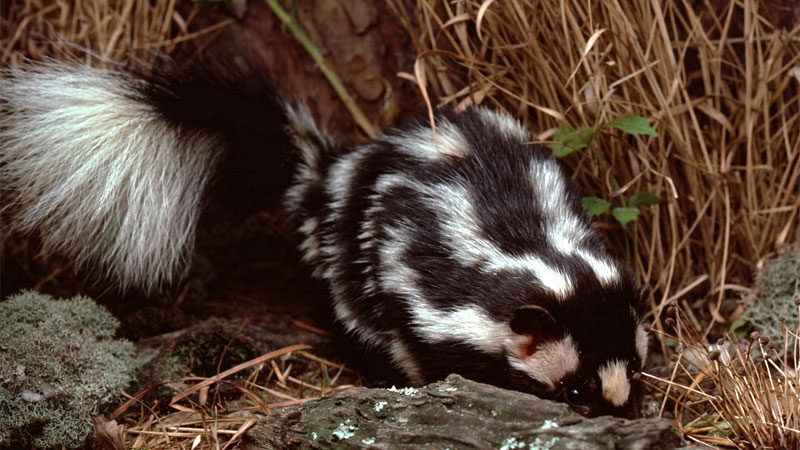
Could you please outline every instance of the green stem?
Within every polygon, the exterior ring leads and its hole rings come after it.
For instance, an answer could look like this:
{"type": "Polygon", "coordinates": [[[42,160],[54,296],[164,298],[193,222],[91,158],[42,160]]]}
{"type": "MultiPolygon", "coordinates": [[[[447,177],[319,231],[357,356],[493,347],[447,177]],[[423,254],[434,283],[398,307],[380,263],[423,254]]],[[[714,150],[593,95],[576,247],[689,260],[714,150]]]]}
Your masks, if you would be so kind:
{"type": "MultiPolygon", "coordinates": [[[[631,237],[629,237],[629,230],[624,229],[623,232],[626,260],[629,266],[633,267],[637,273],[638,269],[634,263],[637,251],[635,243],[635,234],[632,236],[634,237],[633,248],[631,249],[631,237]],[[630,253],[633,249],[633,255],[630,253]]],[[[609,171],[609,166],[599,151],[593,146],[594,133],[588,144],[589,147],[595,159],[603,172],[609,171]]],[[[620,186],[613,174],[610,174],[610,180],[615,191],[619,191],[620,186]]],[[[623,208],[627,206],[627,200],[622,196],[620,196],[620,202],[623,208]]],[[[595,131],[598,132],[602,127],[595,131]]]]}
{"type": "Polygon", "coordinates": [[[627,229],[623,229],[624,244],[625,250],[626,261],[630,267],[633,267],[633,261],[631,255],[630,242],[629,233],[627,229]]]}
{"type": "Polygon", "coordinates": [[[304,48],[326,77],[333,88],[345,105],[353,117],[355,121],[369,138],[374,138],[377,134],[376,128],[366,117],[360,109],[339,78],[325,60],[322,54],[304,31],[294,22],[292,18],[282,7],[277,0],[265,0],[268,5],[282,23],[283,25],[287,27],[294,37],[304,48]]]}

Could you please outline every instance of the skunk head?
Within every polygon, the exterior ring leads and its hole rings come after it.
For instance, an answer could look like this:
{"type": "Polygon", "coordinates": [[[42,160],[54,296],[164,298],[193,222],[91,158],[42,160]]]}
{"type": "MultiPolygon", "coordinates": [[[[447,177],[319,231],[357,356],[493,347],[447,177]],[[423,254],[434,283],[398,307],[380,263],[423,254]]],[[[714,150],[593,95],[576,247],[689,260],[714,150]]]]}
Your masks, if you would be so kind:
{"type": "Polygon", "coordinates": [[[639,388],[637,379],[647,356],[647,336],[642,323],[643,307],[648,292],[648,288],[636,289],[632,277],[625,273],[619,281],[604,286],[589,277],[577,284],[574,295],[560,299],[537,296],[536,302],[516,309],[509,323],[514,337],[506,349],[506,357],[511,368],[511,384],[515,389],[532,392],[543,397],[565,402],[575,411],[588,416],[611,415],[632,418],[639,417],[639,388]]]}

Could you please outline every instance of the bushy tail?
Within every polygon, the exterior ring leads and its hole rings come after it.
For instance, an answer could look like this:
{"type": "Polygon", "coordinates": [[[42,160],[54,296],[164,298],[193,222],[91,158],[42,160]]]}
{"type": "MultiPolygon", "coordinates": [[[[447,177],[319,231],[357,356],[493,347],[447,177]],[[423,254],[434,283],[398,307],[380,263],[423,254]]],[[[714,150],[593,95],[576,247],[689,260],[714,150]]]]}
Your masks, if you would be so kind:
{"type": "Polygon", "coordinates": [[[210,185],[221,200],[259,203],[264,196],[277,196],[288,180],[276,180],[272,175],[286,172],[282,158],[274,155],[288,154],[284,110],[266,82],[250,79],[238,81],[224,77],[213,79],[195,71],[162,70],[143,79],[131,75],[72,64],[50,62],[19,70],[8,70],[0,81],[0,179],[13,192],[14,227],[24,231],[40,231],[45,253],[62,252],[82,264],[104,269],[124,286],[136,286],[149,291],[184,274],[194,246],[195,229],[210,185]]]}

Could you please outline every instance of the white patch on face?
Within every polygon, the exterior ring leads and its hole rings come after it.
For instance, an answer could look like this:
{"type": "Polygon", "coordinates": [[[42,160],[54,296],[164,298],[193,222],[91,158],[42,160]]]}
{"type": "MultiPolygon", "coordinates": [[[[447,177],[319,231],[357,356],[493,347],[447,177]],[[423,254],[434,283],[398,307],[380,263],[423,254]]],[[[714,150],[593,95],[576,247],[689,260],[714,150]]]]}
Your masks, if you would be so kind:
{"type": "Polygon", "coordinates": [[[420,386],[424,384],[424,380],[421,374],[418,363],[408,351],[407,347],[402,342],[399,338],[395,335],[389,347],[389,354],[393,363],[402,370],[411,383],[416,386],[420,386]]]}
{"type": "Polygon", "coordinates": [[[648,350],[648,334],[642,325],[638,325],[637,327],[635,340],[636,350],[640,358],[642,369],[644,366],[646,361],[648,350]]]}
{"type": "Polygon", "coordinates": [[[399,150],[409,155],[419,158],[430,160],[438,160],[445,156],[461,158],[468,156],[472,149],[458,128],[449,122],[441,119],[436,122],[436,140],[430,127],[420,126],[400,136],[386,136],[385,140],[399,150]]]}
{"type": "Polygon", "coordinates": [[[517,120],[510,116],[502,112],[494,111],[484,107],[479,106],[475,108],[485,123],[493,127],[511,139],[521,142],[527,142],[532,140],[529,134],[517,120]]]}
{"type": "Polygon", "coordinates": [[[631,389],[631,385],[627,376],[626,363],[619,359],[610,361],[598,369],[598,375],[601,381],[602,387],[602,396],[613,405],[618,407],[623,405],[628,401],[631,389]]]}
{"type": "Polygon", "coordinates": [[[452,184],[439,183],[434,185],[428,185],[396,175],[387,175],[380,178],[376,186],[377,191],[384,193],[397,186],[409,187],[422,195],[426,200],[426,204],[434,210],[438,217],[445,243],[453,253],[454,259],[464,265],[479,267],[489,273],[504,271],[518,271],[532,274],[539,282],[539,286],[550,291],[559,298],[566,299],[574,290],[573,282],[567,274],[552,266],[536,255],[530,254],[516,256],[505,253],[489,240],[481,236],[480,225],[468,192],[464,187],[452,184]]]}
{"type": "Polygon", "coordinates": [[[535,353],[529,356],[520,354],[520,346],[526,343],[520,339],[527,339],[527,336],[516,335],[515,337],[506,341],[506,346],[509,364],[514,368],[527,374],[532,378],[548,386],[549,389],[555,389],[556,384],[566,376],[577,371],[579,364],[579,354],[572,337],[568,335],[560,340],[547,342],[540,345],[535,353]]]}

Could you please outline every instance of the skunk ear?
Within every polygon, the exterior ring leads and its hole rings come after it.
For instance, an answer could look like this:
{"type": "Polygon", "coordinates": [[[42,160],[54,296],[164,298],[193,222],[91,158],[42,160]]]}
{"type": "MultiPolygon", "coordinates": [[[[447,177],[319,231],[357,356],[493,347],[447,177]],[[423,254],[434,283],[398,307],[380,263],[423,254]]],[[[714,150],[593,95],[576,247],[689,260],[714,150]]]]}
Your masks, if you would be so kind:
{"type": "Polygon", "coordinates": [[[555,337],[558,332],[558,327],[556,321],[548,310],[538,305],[526,305],[516,309],[510,323],[510,328],[514,333],[533,337],[533,341],[537,343],[547,338],[555,337]]]}
{"type": "Polygon", "coordinates": [[[649,299],[651,292],[651,287],[648,285],[642,285],[638,291],[637,296],[634,300],[634,304],[633,306],[639,319],[643,318],[647,312],[650,306],[649,299]]]}

